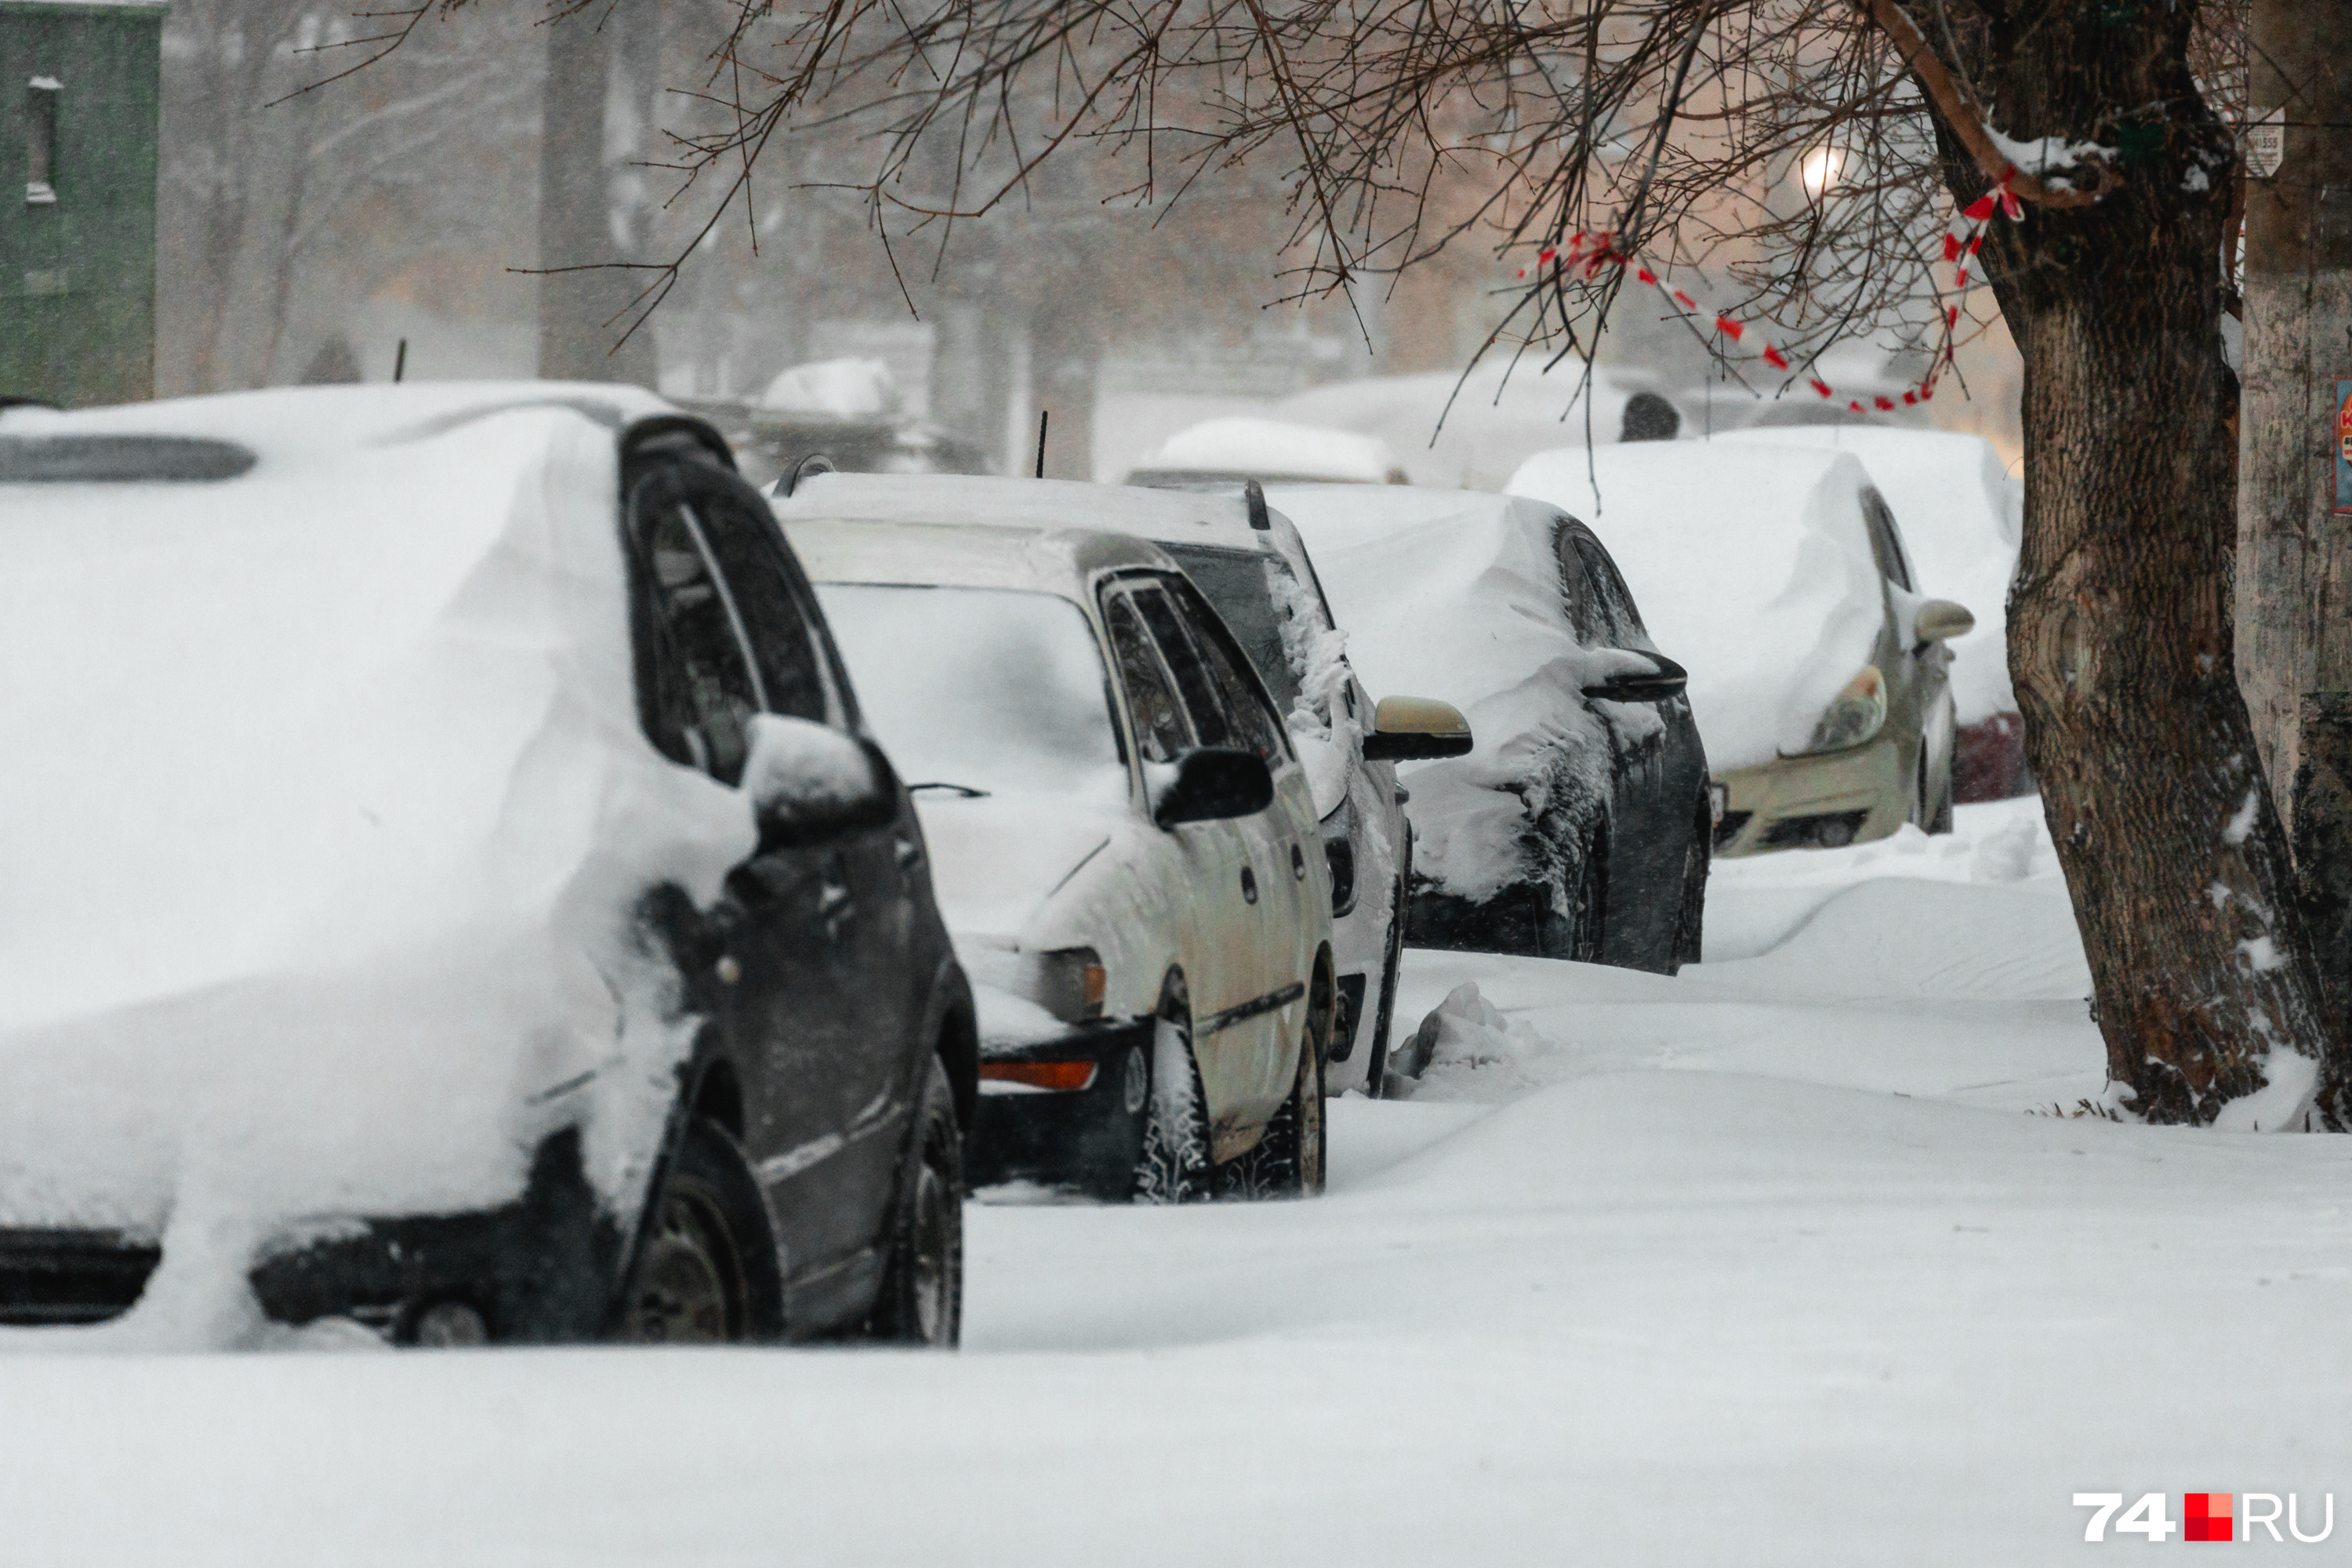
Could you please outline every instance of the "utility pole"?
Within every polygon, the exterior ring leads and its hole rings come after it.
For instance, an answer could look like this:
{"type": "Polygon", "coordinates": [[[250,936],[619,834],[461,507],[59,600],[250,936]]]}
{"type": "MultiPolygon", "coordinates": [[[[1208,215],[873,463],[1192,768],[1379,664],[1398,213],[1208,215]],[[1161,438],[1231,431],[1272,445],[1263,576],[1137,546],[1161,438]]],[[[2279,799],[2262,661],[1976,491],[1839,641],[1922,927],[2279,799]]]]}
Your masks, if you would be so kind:
{"type": "Polygon", "coordinates": [[[2246,142],[2244,297],[2235,660],[2263,764],[2292,834],[2297,872],[2322,969],[2341,1020],[2352,997],[2352,514],[2336,513],[2338,379],[2352,379],[2352,0],[2252,0],[2249,20],[2249,125],[2246,142]]]}

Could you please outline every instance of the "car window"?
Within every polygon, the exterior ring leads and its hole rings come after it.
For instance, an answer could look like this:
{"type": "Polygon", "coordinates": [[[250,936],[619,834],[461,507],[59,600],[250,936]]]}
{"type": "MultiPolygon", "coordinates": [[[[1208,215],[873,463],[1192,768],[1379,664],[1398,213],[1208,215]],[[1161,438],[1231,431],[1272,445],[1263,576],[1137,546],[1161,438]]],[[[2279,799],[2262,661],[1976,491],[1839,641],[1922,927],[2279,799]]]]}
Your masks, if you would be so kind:
{"type": "Polygon", "coordinates": [[[827,584],[816,590],[834,637],[858,675],[862,715],[908,784],[997,794],[1112,794],[1124,803],[1129,776],[1118,735],[1103,650],[1079,605],[1055,594],[1024,590],[876,584],[827,584]]]}
{"type": "Polygon", "coordinates": [[[1121,588],[1106,595],[1103,608],[1118,679],[1128,700],[1139,757],[1147,762],[1169,763],[1195,744],[1167,672],[1129,593],[1121,588]]]}
{"type": "Polygon", "coordinates": [[[664,754],[732,785],[740,781],[748,749],[749,721],[765,705],[762,685],[741,636],[739,613],[692,509],[670,498],[656,504],[639,524],[651,621],[653,690],[646,720],[649,737],[664,754]]]}
{"type": "Polygon", "coordinates": [[[1916,590],[1907,559],[1892,510],[1875,489],[1863,492],[1863,506],[1874,556],[1881,574],[1908,593],[1916,590]]]}
{"type": "Polygon", "coordinates": [[[1301,689],[1300,672],[1293,668],[1284,635],[1286,610],[1276,599],[1272,574],[1278,573],[1295,590],[1297,582],[1281,558],[1257,552],[1181,543],[1163,544],[1241,644],[1244,654],[1285,711],[1297,704],[1301,689]]]}
{"type": "Polygon", "coordinates": [[[1179,696],[1200,746],[1223,748],[1243,744],[1235,715],[1232,712],[1223,692],[1195,647],[1167,589],[1156,585],[1133,589],[1131,594],[1174,680],[1179,696]]]}
{"type": "Polygon", "coordinates": [[[1602,546],[1596,540],[1578,534],[1575,539],[1575,551],[1580,559],[1589,592],[1601,616],[1611,625],[1611,645],[1620,647],[1647,641],[1646,630],[1627,586],[1602,546]]]}
{"type": "Polygon", "coordinates": [[[764,518],[756,518],[724,491],[698,490],[672,503],[691,510],[730,591],[757,666],[770,710],[818,722],[831,720],[808,610],[785,569],[764,518]]]}
{"type": "Polygon", "coordinates": [[[1191,584],[1171,584],[1171,595],[1185,622],[1195,648],[1234,725],[1234,742],[1255,752],[1270,767],[1279,766],[1288,756],[1285,728],[1258,680],[1253,679],[1234,643],[1230,627],[1218,625],[1214,613],[1191,584]]]}
{"type": "Polygon", "coordinates": [[[1555,542],[1564,605],[1579,642],[1588,646],[1615,641],[1598,604],[1582,556],[1577,548],[1574,531],[1564,521],[1556,529],[1555,542]]]}

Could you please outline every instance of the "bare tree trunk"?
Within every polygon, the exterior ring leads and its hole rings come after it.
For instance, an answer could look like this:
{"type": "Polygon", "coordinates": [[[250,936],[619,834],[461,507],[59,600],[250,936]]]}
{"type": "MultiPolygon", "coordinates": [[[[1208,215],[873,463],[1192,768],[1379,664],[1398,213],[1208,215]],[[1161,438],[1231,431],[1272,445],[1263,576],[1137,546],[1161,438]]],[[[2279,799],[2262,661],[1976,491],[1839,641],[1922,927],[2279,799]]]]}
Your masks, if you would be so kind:
{"type": "Polygon", "coordinates": [[[652,25],[656,11],[641,4],[625,23],[618,7],[595,7],[547,24],[547,72],[542,104],[539,265],[543,268],[586,268],[591,270],[550,273],[541,279],[539,371],[547,379],[654,383],[657,369],[650,325],[621,342],[635,314],[631,305],[644,286],[645,275],[604,267],[634,260],[626,237],[614,233],[606,110],[623,25],[652,25]]]}
{"type": "Polygon", "coordinates": [[[2250,112],[2284,111],[2284,156],[2274,174],[2247,179],[2243,418],[2240,507],[2239,667],[2263,759],[2293,831],[2297,872],[2321,971],[2341,1027],[2352,985],[2352,519],[2333,514],[2338,377],[2352,377],[2352,139],[2342,129],[2352,117],[2352,0],[2254,0],[2250,15],[2250,112]]]}
{"type": "MultiPolygon", "coordinates": [[[[2236,1100],[2232,1120],[2301,1126],[2323,1092],[2316,1057],[2329,1035],[2317,977],[2299,920],[2286,845],[2235,679],[2230,584],[2235,508],[2234,384],[2220,352],[2221,229],[2228,205],[2229,135],[2204,110],[2187,71],[2185,9],[2015,11],[1987,22],[1990,45],[1975,75],[2016,134],[2126,141],[2117,119],[2133,119],[2121,184],[2093,206],[2032,209],[1987,246],[1996,295],[2025,356],[2026,501],[2023,546],[2009,613],[2010,658],[2033,766],[2089,955],[2111,1077],[2132,1090],[2131,1107],[2156,1121],[2208,1122],[2236,1100]],[[2150,125],[2124,105],[2171,105],[2150,125]]],[[[1940,123],[1949,181],[1964,201],[1980,193],[1983,179],[1940,123]]]]}

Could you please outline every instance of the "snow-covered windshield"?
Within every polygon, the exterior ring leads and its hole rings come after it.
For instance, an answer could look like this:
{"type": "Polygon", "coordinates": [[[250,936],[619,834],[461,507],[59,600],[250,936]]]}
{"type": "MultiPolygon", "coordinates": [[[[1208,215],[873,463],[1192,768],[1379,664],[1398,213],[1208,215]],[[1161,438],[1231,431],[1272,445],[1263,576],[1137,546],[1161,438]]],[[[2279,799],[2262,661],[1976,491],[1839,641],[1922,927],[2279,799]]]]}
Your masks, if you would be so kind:
{"type": "Polygon", "coordinates": [[[848,669],[867,724],[906,782],[993,795],[1001,793],[1125,791],[1127,774],[1109,706],[1107,671],[1098,644],[1077,605],[1043,592],[956,587],[820,584],[816,591],[848,669]]]}
{"type": "Polygon", "coordinates": [[[1300,678],[1288,655],[1282,627],[1283,613],[1276,604],[1276,578],[1286,588],[1297,583],[1286,563],[1272,554],[1162,542],[1162,547],[1177,561],[1230,628],[1272,696],[1278,711],[1287,714],[1297,702],[1301,689],[1300,678]]]}

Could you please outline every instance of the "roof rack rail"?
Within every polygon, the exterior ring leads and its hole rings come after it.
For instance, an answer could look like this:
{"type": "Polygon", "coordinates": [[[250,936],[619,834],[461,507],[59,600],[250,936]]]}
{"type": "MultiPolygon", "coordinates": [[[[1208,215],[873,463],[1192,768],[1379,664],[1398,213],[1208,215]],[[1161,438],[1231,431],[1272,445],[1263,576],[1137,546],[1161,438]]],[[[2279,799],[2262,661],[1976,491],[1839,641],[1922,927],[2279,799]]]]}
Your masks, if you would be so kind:
{"type": "Polygon", "coordinates": [[[1258,479],[1253,478],[1244,480],[1244,496],[1249,524],[1254,531],[1270,531],[1270,519],[1263,487],[1258,479]]]}

